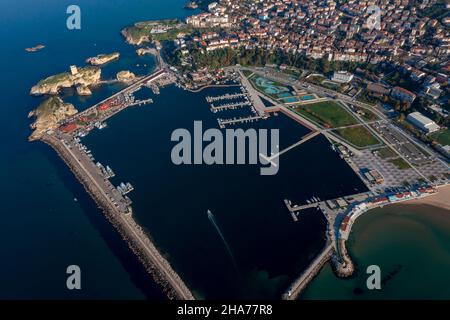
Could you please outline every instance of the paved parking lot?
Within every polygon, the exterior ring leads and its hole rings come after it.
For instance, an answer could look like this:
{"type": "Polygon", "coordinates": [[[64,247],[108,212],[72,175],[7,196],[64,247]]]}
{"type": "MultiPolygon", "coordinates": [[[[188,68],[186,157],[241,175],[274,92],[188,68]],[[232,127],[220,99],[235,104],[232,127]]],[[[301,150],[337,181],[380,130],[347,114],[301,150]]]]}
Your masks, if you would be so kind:
{"type": "Polygon", "coordinates": [[[379,123],[375,123],[373,126],[377,132],[381,134],[388,142],[392,147],[398,151],[409,161],[413,164],[419,166],[432,161],[433,157],[424,150],[418,148],[409,140],[403,135],[396,130],[391,124],[379,123]]]}

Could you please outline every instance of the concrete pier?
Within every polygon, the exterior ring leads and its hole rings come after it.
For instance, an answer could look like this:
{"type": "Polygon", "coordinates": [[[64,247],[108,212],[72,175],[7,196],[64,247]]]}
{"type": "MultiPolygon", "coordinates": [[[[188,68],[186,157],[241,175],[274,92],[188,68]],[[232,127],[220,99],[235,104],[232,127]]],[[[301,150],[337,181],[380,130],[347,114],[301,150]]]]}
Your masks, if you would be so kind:
{"type": "Polygon", "coordinates": [[[256,116],[251,116],[238,118],[234,119],[218,119],[218,121],[220,128],[225,128],[226,125],[229,125],[241,123],[251,122],[266,118],[265,116],[255,115],[256,116]]]}
{"type": "Polygon", "coordinates": [[[224,104],[225,105],[213,106],[215,105],[211,104],[211,111],[215,113],[216,112],[226,110],[230,110],[244,107],[249,106],[251,106],[251,103],[248,101],[242,101],[244,102],[239,102],[224,104]]]}
{"type": "Polygon", "coordinates": [[[210,96],[206,97],[206,101],[209,103],[222,100],[231,99],[243,98],[247,96],[246,95],[245,93],[238,93],[232,94],[226,93],[226,94],[218,96],[210,96]]]}

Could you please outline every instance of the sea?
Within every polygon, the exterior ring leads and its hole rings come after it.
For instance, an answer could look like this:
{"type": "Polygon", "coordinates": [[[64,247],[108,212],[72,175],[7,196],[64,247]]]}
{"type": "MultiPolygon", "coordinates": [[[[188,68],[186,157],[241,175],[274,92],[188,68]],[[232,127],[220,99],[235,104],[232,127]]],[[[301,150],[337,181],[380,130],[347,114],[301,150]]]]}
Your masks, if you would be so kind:
{"type": "MultiPolygon", "coordinates": [[[[237,88],[211,88],[194,94],[172,85],[162,89],[159,95],[143,90],[139,95],[153,98],[153,104],[129,108],[109,120],[107,129],[92,131],[83,141],[92,151],[96,159],[116,171],[112,183],[131,182],[135,188],[129,195],[133,202],[134,216],[198,298],[252,298],[277,299],[290,283],[325,245],[325,218],[315,209],[303,211],[295,224],[283,203],[284,198],[301,204],[313,196],[327,199],[363,191],[366,187],[331,148],[327,140],[321,135],[281,156],[278,175],[261,177],[258,165],[174,165],[170,158],[172,146],[171,133],[177,128],[192,130],[194,121],[202,121],[204,128],[217,128],[217,115],[210,112],[205,96],[236,92],[237,88]]],[[[0,117],[3,133],[0,137],[3,148],[0,164],[1,182],[0,186],[2,223],[0,227],[0,299],[165,299],[164,295],[66,166],[49,147],[40,142],[28,142],[32,120],[27,118],[28,113],[39,105],[44,97],[31,97],[28,90],[41,79],[68,70],[70,65],[83,66],[86,58],[102,53],[121,52],[121,59],[102,68],[102,79],[112,79],[117,71],[129,70],[139,75],[150,73],[156,66],[152,56],[137,58],[134,47],[126,44],[120,34],[122,28],[137,21],[168,18],[183,18],[195,12],[183,9],[185,0],[127,0],[105,1],[26,0],[20,1],[5,0],[0,3],[0,27],[2,56],[0,86],[1,94],[0,117]],[[76,4],[81,8],[81,30],[70,30],[66,28],[67,6],[76,4]],[[78,265],[81,271],[81,290],[68,290],[67,285],[67,267],[78,265]],[[39,44],[46,45],[42,51],[28,53],[24,49],[39,44]]],[[[280,148],[299,140],[308,130],[280,113],[266,120],[245,124],[241,128],[280,129],[280,148]]],[[[113,83],[95,88],[92,96],[79,98],[70,90],[65,90],[61,96],[81,111],[124,87],[113,83]]],[[[325,289],[336,290],[333,282],[321,281],[325,268],[305,293],[304,298],[320,299],[328,297],[325,289]]],[[[364,265],[367,249],[353,250],[359,265],[364,265]]],[[[396,274],[402,275],[410,264],[398,262],[402,267],[396,274]]],[[[423,244],[414,252],[431,254],[423,244]]],[[[437,221],[425,219],[423,223],[432,228],[437,221]]],[[[359,242],[359,230],[355,227],[355,247],[359,242]]],[[[447,239],[450,231],[439,225],[447,239]]],[[[391,247],[400,249],[394,256],[401,256],[401,245],[391,247]]],[[[397,228],[403,229],[401,220],[397,228]]],[[[399,230],[388,229],[394,234],[399,230]]]]}
{"type": "Polygon", "coordinates": [[[330,266],[326,265],[298,299],[338,300],[409,299],[443,299],[448,300],[450,296],[450,280],[448,276],[450,265],[450,216],[447,210],[428,205],[397,205],[380,208],[370,211],[358,218],[353,226],[347,246],[350,255],[356,266],[356,273],[349,279],[339,279],[333,273],[330,266]],[[366,272],[369,266],[378,266],[380,270],[381,288],[369,290],[367,284],[367,280],[371,273],[366,272]]]}

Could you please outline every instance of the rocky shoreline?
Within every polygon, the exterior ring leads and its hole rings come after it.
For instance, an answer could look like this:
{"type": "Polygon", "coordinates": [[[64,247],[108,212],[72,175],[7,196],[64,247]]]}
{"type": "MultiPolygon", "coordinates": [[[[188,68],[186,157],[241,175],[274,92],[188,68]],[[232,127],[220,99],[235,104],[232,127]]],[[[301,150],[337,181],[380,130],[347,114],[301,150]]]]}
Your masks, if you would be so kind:
{"type": "Polygon", "coordinates": [[[40,138],[46,131],[56,129],[61,121],[70,116],[75,115],[78,111],[73,105],[69,103],[65,103],[59,96],[52,96],[43,101],[35,110],[29,112],[28,117],[34,117],[37,119],[29,126],[34,130],[29,138],[29,142],[40,138]]]}
{"type": "Polygon", "coordinates": [[[105,64],[114,60],[119,59],[120,55],[120,53],[118,52],[113,52],[115,53],[107,54],[100,54],[94,57],[89,57],[91,58],[86,59],[86,63],[88,63],[94,66],[99,66],[105,64]]]}
{"type": "Polygon", "coordinates": [[[34,86],[31,88],[30,93],[32,95],[44,95],[46,94],[55,95],[59,93],[60,89],[65,88],[70,88],[76,86],[81,86],[88,87],[96,84],[100,81],[101,77],[101,69],[98,67],[89,66],[80,68],[73,66],[71,68],[71,72],[66,72],[54,75],[46,78],[40,81],[34,86]]]}

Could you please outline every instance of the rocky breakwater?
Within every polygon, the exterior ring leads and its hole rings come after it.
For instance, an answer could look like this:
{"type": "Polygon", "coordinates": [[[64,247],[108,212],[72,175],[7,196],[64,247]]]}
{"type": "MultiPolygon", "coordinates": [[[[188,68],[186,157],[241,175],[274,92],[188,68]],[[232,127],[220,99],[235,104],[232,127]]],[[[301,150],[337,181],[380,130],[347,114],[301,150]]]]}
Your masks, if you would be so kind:
{"type": "Polygon", "coordinates": [[[39,139],[43,134],[50,130],[53,130],[59,127],[60,122],[69,117],[77,113],[78,111],[73,105],[69,103],[65,103],[60,97],[56,96],[52,96],[45,100],[33,111],[29,113],[28,117],[36,117],[36,119],[30,127],[34,130],[28,139],[31,141],[39,139]]]}
{"type": "Polygon", "coordinates": [[[352,276],[355,270],[355,267],[347,251],[345,244],[345,240],[339,238],[338,243],[339,248],[336,253],[332,258],[332,267],[335,273],[338,277],[345,278],[352,276]]]}
{"type": "Polygon", "coordinates": [[[99,66],[105,64],[114,60],[119,59],[120,55],[120,53],[118,52],[113,52],[115,53],[107,54],[100,54],[94,57],[89,57],[91,58],[86,59],[86,63],[88,63],[94,66],[99,66]]]}
{"type": "Polygon", "coordinates": [[[42,95],[47,94],[56,95],[61,88],[70,88],[74,86],[86,87],[97,84],[101,78],[101,69],[97,67],[90,66],[77,69],[76,67],[71,68],[71,72],[66,72],[51,76],[40,81],[36,85],[31,88],[30,95],[42,95]]]}

